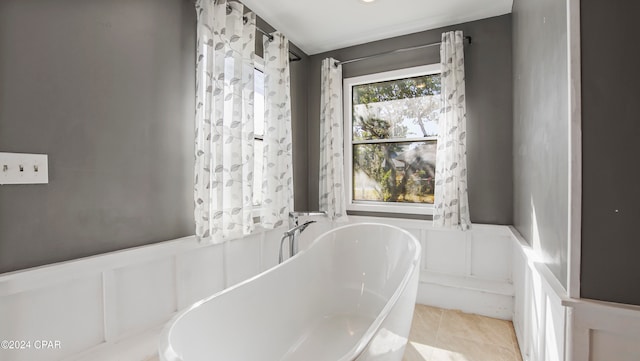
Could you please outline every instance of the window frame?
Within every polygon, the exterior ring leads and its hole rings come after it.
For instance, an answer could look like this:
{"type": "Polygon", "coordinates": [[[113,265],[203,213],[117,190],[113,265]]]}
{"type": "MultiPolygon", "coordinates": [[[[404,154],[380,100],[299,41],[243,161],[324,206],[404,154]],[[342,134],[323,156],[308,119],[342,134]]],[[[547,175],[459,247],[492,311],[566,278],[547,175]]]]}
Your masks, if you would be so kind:
{"type": "MultiPolygon", "coordinates": [[[[343,119],[344,167],[345,183],[349,184],[346,191],[347,200],[346,201],[347,211],[357,211],[381,213],[415,214],[420,215],[434,215],[434,205],[422,203],[384,202],[378,201],[357,201],[353,199],[353,145],[364,143],[360,141],[353,142],[352,95],[352,90],[354,86],[365,84],[389,81],[420,76],[441,74],[441,67],[439,63],[431,64],[371,74],[343,79],[343,119]]],[[[426,137],[422,138],[407,138],[386,140],[380,143],[402,142],[420,140],[436,140],[438,137],[426,137]]]]}
{"type": "MultiPolygon", "coordinates": [[[[264,208],[262,203],[258,204],[253,204],[252,216],[254,219],[254,224],[259,225],[260,223],[260,219],[264,212],[264,208]]],[[[265,68],[264,59],[257,55],[255,55],[254,62],[254,71],[256,70],[264,74],[265,68]]],[[[254,130],[254,157],[255,155],[255,150],[256,140],[264,141],[264,134],[257,135],[254,130]]],[[[253,189],[253,193],[257,191],[262,192],[261,187],[259,190],[253,189]]],[[[254,106],[254,112],[255,110],[255,104],[254,106]]],[[[255,163],[255,157],[254,159],[254,165],[255,163]]],[[[255,176],[255,170],[254,172],[254,178],[255,176]]]]}

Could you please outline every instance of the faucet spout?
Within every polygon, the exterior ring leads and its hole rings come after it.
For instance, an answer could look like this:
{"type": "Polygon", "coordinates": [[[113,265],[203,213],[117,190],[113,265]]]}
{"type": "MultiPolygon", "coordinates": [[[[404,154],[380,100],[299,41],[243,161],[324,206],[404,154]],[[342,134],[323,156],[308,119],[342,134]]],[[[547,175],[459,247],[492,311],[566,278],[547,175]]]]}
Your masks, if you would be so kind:
{"type": "Polygon", "coordinates": [[[310,220],[301,225],[292,228],[285,232],[284,233],[281,239],[279,255],[279,263],[283,263],[283,248],[284,240],[288,238],[289,242],[290,257],[291,257],[298,253],[298,235],[304,231],[309,225],[317,222],[313,220],[310,220]]]}
{"type": "Polygon", "coordinates": [[[286,235],[290,236],[295,235],[298,230],[301,234],[310,224],[315,223],[318,221],[310,220],[301,225],[295,227],[285,232],[286,235]]]}

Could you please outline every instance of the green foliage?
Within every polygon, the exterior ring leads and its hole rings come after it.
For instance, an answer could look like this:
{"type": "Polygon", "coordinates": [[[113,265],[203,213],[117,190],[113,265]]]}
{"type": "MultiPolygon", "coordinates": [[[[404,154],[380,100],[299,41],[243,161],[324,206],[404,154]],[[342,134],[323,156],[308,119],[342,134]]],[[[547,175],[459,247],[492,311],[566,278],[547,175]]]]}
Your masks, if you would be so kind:
{"type": "Polygon", "coordinates": [[[382,186],[382,199],[385,201],[392,201],[393,192],[395,184],[395,180],[392,179],[392,173],[391,169],[390,169],[383,173],[383,175],[381,184],[382,186]]]}
{"type": "MultiPolygon", "coordinates": [[[[353,146],[354,171],[363,173],[377,184],[375,191],[377,194],[364,198],[380,200],[387,202],[433,202],[433,179],[434,167],[418,157],[407,160],[397,156],[409,148],[409,143],[390,143],[357,144],[353,146]]],[[[369,108],[369,104],[409,98],[415,98],[440,94],[440,76],[438,74],[391,81],[360,85],[353,87],[353,106],[363,104],[369,108]]],[[[353,107],[354,127],[354,139],[359,140],[402,138],[406,136],[408,129],[401,119],[412,119],[421,129],[424,137],[433,135],[427,133],[423,122],[436,110],[437,106],[424,109],[411,106],[396,111],[393,115],[398,117],[401,121],[371,117],[357,116],[353,107]]]]}
{"type": "Polygon", "coordinates": [[[358,123],[360,126],[360,132],[362,132],[358,135],[365,139],[387,139],[391,137],[391,124],[387,121],[382,119],[374,118],[363,118],[361,115],[358,119],[358,123]]]}
{"type": "Polygon", "coordinates": [[[410,98],[414,98],[424,96],[440,94],[441,86],[440,79],[440,75],[436,74],[398,80],[359,85],[353,88],[353,105],[364,104],[410,98]]]}

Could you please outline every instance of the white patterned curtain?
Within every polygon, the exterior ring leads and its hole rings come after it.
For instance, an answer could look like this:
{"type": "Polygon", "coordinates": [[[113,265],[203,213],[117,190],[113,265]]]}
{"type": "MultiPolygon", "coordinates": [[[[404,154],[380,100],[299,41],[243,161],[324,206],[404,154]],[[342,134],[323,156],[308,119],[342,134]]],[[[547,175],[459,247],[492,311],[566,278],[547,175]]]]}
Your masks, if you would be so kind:
{"type": "Polygon", "coordinates": [[[435,211],[433,219],[434,226],[451,228],[458,227],[464,230],[471,228],[467,189],[466,136],[465,72],[464,67],[464,39],[462,31],[443,33],[440,51],[441,63],[441,97],[442,101],[437,142],[435,198],[435,211]]]}
{"type": "Polygon", "coordinates": [[[255,13],[243,14],[243,4],[221,0],[197,0],[196,5],[197,21],[196,107],[195,124],[195,169],[194,188],[196,235],[199,240],[219,243],[248,234],[253,230],[252,203],[253,155],[253,109],[254,87],[253,80],[255,39],[255,13]]]}
{"type": "Polygon", "coordinates": [[[320,140],[320,152],[319,207],[321,211],[326,211],[330,219],[341,221],[346,220],[346,203],[344,174],[342,96],[342,65],[335,66],[336,60],[332,58],[327,58],[322,61],[321,76],[321,89],[320,140]]]}
{"type": "Polygon", "coordinates": [[[265,36],[264,47],[264,76],[265,112],[263,170],[263,180],[262,189],[263,195],[261,225],[266,228],[275,228],[287,222],[289,212],[293,210],[293,182],[292,139],[290,89],[290,78],[288,40],[280,32],[274,32],[272,40],[265,36]]]}

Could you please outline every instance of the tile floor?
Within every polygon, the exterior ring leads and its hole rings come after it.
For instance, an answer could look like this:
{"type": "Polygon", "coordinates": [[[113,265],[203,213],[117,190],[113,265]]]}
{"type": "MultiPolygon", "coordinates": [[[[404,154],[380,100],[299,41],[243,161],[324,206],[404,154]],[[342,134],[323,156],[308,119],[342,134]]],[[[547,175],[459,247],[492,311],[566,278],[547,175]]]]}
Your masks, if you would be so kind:
{"type": "Polygon", "coordinates": [[[403,361],[522,361],[512,322],[464,313],[460,311],[448,310],[416,304],[411,331],[403,361]]]}
{"type": "MultiPolygon", "coordinates": [[[[403,361],[522,361],[512,322],[464,313],[460,311],[443,309],[417,304],[414,313],[411,330],[403,361]]],[[[158,361],[157,355],[145,361],[158,361]]]]}

